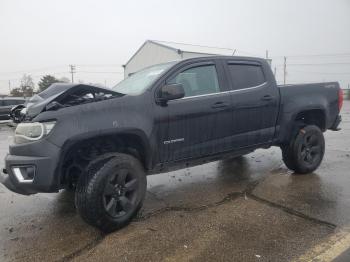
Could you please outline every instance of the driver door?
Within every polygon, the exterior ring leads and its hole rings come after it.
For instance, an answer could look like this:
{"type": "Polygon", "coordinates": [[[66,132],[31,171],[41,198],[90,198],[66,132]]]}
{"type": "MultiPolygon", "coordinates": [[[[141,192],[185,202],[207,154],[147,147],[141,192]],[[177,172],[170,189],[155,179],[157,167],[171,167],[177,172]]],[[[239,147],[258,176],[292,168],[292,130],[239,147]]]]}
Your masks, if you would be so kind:
{"type": "Polygon", "coordinates": [[[205,61],[207,62],[195,63],[184,66],[166,80],[166,84],[182,84],[185,92],[185,97],[169,101],[167,105],[168,117],[168,125],[166,139],[162,142],[165,149],[163,155],[165,162],[169,162],[192,158],[197,158],[214,154],[230,149],[230,142],[232,117],[231,113],[232,107],[230,95],[226,93],[227,89],[225,83],[221,65],[214,61],[205,61]]]}

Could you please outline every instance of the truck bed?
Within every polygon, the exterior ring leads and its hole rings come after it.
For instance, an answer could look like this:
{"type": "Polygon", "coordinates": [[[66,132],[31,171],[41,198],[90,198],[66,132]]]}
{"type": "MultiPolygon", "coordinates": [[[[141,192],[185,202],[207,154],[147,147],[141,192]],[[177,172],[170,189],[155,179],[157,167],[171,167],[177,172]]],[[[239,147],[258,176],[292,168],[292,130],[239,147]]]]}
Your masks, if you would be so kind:
{"type": "MultiPolygon", "coordinates": [[[[278,85],[280,96],[280,112],[277,124],[279,134],[288,134],[290,119],[295,119],[299,113],[299,109],[304,111],[307,110],[317,110],[325,116],[324,130],[330,129],[336,120],[339,113],[338,100],[340,86],[338,82],[324,82],[322,83],[301,84],[289,85],[278,85]]],[[[278,136],[281,140],[281,135],[278,136]]]]}

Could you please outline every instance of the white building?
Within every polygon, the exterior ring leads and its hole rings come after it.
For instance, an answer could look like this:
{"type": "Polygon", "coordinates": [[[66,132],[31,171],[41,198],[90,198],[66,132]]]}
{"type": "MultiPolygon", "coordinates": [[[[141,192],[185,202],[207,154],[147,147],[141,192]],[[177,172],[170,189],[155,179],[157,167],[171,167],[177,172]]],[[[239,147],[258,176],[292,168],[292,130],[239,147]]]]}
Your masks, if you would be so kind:
{"type": "Polygon", "coordinates": [[[143,68],[156,64],[196,57],[212,55],[234,55],[234,49],[201,46],[185,44],[161,41],[147,40],[136,52],[127,62],[124,66],[124,77],[126,77],[130,74],[135,72],[143,68]]]}

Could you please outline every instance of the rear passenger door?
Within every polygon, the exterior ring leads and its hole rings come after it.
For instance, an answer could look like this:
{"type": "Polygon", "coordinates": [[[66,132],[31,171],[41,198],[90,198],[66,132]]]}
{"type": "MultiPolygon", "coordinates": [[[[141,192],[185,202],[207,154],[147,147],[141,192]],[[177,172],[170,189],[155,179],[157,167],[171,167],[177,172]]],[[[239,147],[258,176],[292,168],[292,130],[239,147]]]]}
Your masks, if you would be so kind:
{"type": "Polygon", "coordinates": [[[226,72],[229,79],[232,90],[232,105],[233,103],[232,126],[233,144],[235,148],[246,147],[268,143],[273,139],[278,111],[279,94],[274,81],[271,81],[271,75],[268,75],[267,69],[264,70],[263,65],[258,62],[250,61],[245,61],[225,60],[225,66],[226,72]]]}
{"type": "Polygon", "coordinates": [[[226,92],[228,87],[223,79],[224,73],[222,64],[214,61],[198,62],[185,65],[172,75],[166,80],[167,84],[178,83],[182,84],[185,94],[184,98],[169,101],[167,107],[169,117],[167,137],[164,142],[162,156],[166,162],[175,161],[183,159],[194,158],[205,156],[228,150],[231,147],[229,141],[231,133],[231,111],[232,107],[230,94],[226,92]]]}

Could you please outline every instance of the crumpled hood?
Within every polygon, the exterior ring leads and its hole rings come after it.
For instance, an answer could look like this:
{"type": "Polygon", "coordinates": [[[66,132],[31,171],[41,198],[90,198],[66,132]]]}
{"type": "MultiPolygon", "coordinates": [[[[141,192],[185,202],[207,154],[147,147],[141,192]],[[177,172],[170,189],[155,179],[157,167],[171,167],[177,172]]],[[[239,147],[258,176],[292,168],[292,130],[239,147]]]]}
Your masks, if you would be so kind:
{"type": "Polygon", "coordinates": [[[61,108],[104,100],[111,98],[118,97],[124,95],[109,89],[95,86],[91,85],[81,84],[69,84],[57,83],[52,85],[41,93],[35,95],[27,101],[26,105],[26,118],[32,118],[44,111],[51,110],[57,110],[61,108]]]}

